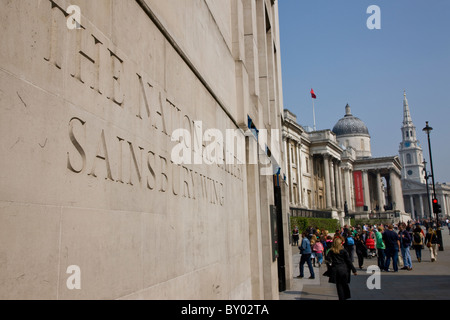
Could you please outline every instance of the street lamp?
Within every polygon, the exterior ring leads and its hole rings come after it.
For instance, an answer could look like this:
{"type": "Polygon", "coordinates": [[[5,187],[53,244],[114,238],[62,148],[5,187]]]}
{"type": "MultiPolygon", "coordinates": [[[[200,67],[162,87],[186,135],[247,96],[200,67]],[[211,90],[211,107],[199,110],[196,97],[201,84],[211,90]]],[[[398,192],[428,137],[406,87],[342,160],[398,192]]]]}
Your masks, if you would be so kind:
{"type": "Polygon", "coordinates": [[[430,179],[430,175],[428,175],[428,173],[426,169],[426,165],[427,163],[424,159],[423,163],[424,169],[423,168],[424,175],[426,182],[427,197],[428,201],[429,208],[430,220],[430,224],[432,220],[432,211],[430,199],[429,189],[428,182],[429,177],[430,179]]]}
{"type": "Polygon", "coordinates": [[[427,133],[428,143],[429,153],[430,159],[431,173],[433,189],[433,199],[436,199],[435,184],[434,174],[432,158],[431,149],[430,137],[430,133],[433,129],[433,128],[429,126],[429,122],[427,120],[426,122],[426,126],[427,127],[423,128],[423,131],[427,133]]]}
{"type": "MultiPolygon", "coordinates": [[[[442,241],[442,237],[441,232],[439,226],[439,217],[437,208],[438,206],[435,187],[435,177],[433,167],[431,148],[430,136],[430,132],[434,129],[433,128],[429,126],[429,122],[427,121],[426,120],[426,125],[423,129],[423,131],[427,133],[428,143],[430,161],[433,190],[433,207],[436,217],[436,230],[438,237],[441,243],[442,241]]],[[[439,251],[443,251],[443,245],[444,244],[440,243],[439,251]]]]}

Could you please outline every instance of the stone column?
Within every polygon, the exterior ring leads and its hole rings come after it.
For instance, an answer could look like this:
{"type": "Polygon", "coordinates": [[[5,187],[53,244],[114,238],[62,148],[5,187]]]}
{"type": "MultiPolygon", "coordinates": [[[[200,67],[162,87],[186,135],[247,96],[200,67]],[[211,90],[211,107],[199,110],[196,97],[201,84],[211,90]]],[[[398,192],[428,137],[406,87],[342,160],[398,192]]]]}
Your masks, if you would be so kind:
{"type": "MultiPolygon", "coordinates": [[[[289,163],[288,154],[288,148],[287,139],[288,141],[287,135],[284,140],[284,147],[285,149],[283,155],[284,153],[284,157],[286,173],[287,174],[288,167],[289,163]]],[[[247,162],[249,160],[248,158],[247,162]]]]}
{"type": "Polygon", "coordinates": [[[336,176],[336,180],[337,188],[336,186],[337,194],[337,208],[341,209],[342,210],[344,209],[343,196],[342,182],[341,175],[341,166],[339,162],[340,161],[336,162],[336,172],[337,172],[336,176]]]}
{"type": "Polygon", "coordinates": [[[395,182],[395,175],[393,171],[391,170],[389,174],[390,185],[391,197],[392,204],[393,210],[396,210],[397,208],[397,202],[395,182]]]}
{"type": "Polygon", "coordinates": [[[413,195],[411,195],[409,196],[410,200],[410,204],[411,216],[414,220],[415,219],[414,204],[414,200],[413,195]]]}
{"type": "Polygon", "coordinates": [[[342,199],[343,205],[344,205],[346,201],[349,209],[350,207],[350,205],[348,201],[348,186],[347,175],[347,171],[348,169],[344,167],[343,169],[342,167],[342,199]]]}
{"type": "Polygon", "coordinates": [[[384,194],[382,188],[381,180],[381,176],[380,171],[377,171],[376,174],[376,183],[378,200],[378,204],[380,212],[384,211],[384,194]]]}
{"type": "Polygon", "coordinates": [[[395,171],[396,170],[391,170],[390,172],[391,188],[391,194],[393,203],[395,203],[394,210],[398,210],[402,212],[404,212],[404,206],[400,182],[398,175],[395,171]]]}
{"type": "Polygon", "coordinates": [[[331,209],[332,207],[331,194],[331,190],[330,171],[329,155],[325,155],[323,156],[324,160],[324,166],[325,182],[326,202],[326,207],[327,209],[331,209]]]}
{"type": "Polygon", "coordinates": [[[339,169],[339,183],[341,192],[340,193],[340,197],[341,207],[343,211],[344,209],[344,201],[345,203],[344,194],[344,174],[342,166],[340,166],[339,169]]]}
{"type": "Polygon", "coordinates": [[[441,211],[442,211],[440,215],[446,216],[447,215],[446,204],[446,198],[445,194],[442,194],[440,197],[439,203],[441,206],[441,211]]]}
{"type": "Polygon", "coordinates": [[[299,205],[301,206],[303,203],[303,198],[302,193],[303,195],[302,183],[302,179],[301,181],[302,175],[301,154],[300,150],[301,148],[301,144],[297,142],[296,147],[297,167],[297,175],[298,179],[297,183],[299,198],[299,205]]]}
{"type": "Polygon", "coordinates": [[[351,186],[350,171],[348,168],[344,168],[344,172],[343,177],[344,183],[345,197],[346,198],[343,200],[347,202],[348,210],[351,211],[353,210],[353,204],[351,198],[351,186]]]}
{"type": "Polygon", "coordinates": [[[370,191],[369,186],[368,175],[368,171],[366,170],[362,170],[362,175],[364,194],[364,200],[365,204],[368,208],[368,212],[372,211],[371,210],[370,191]]]}
{"type": "Polygon", "coordinates": [[[439,204],[441,205],[441,210],[442,212],[438,215],[446,215],[445,204],[445,195],[443,194],[441,195],[436,195],[436,196],[438,199],[439,204]]]}
{"type": "Polygon", "coordinates": [[[336,208],[336,192],[335,188],[336,186],[335,182],[334,167],[334,163],[332,158],[331,157],[330,166],[330,181],[331,199],[331,203],[333,208],[336,208]]]}
{"type": "Polygon", "coordinates": [[[349,210],[354,211],[356,210],[355,201],[354,186],[354,182],[353,171],[354,170],[350,169],[348,171],[348,179],[349,185],[348,183],[349,193],[349,210]]]}
{"type": "Polygon", "coordinates": [[[290,139],[287,138],[286,140],[287,150],[287,164],[288,162],[287,169],[288,177],[289,197],[289,203],[293,205],[294,203],[293,191],[292,172],[292,158],[290,144],[290,139]]]}
{"type": "Polygon", "coordinates": [[[417,215],[419,216],[415,218],[417,219],[418,217],[422,218],[424,217],[424,211],[423,196],[421,195],[419,195],[420,209],[421,210],[419,214],[417,215]]]}

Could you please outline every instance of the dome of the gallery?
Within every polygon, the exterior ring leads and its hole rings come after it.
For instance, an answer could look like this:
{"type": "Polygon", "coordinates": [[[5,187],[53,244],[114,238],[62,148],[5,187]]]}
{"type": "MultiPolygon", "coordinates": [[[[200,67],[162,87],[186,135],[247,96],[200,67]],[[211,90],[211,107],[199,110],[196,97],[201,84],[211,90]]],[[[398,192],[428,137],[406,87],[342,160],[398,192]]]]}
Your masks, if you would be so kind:
{"type": "Polygon", "coordinates": [[[352,115],[350,107],[347,103],[346,108],[346,115],[337,122],[332,131],[336,134],[337,137],[347,135],[361,136],[361,135],[370,137],[369,131],[367,127],[362,120],[352,115]]]}

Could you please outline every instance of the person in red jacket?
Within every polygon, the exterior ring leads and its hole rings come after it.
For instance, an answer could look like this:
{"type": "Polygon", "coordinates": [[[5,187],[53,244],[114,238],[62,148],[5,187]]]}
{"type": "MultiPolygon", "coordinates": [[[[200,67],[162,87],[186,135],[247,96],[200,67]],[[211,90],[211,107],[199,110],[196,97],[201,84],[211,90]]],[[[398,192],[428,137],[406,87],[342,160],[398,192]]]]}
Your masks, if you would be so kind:
{"type": "Polygon", "coordinates": [[[374,256],[373,255],[374,250],[375,252],[375,241],[370,235],[368,238],[367,236],[366,242],[366,244],[365,242],[367,248],[370,252],[370,257],[374,256]]]}

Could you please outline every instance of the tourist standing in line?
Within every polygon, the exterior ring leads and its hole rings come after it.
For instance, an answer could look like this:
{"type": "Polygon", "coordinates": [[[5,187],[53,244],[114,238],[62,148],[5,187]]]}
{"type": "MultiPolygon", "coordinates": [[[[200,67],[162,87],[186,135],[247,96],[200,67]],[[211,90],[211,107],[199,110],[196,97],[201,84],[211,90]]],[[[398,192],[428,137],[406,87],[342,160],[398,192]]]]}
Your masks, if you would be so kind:
{"type": "Polygon", "coordinates": [[[323,249],[323,254],[325,254],[324,250],[325,252],[327,245],[327,241],[326,243],[327,237],[325,233],[321,235],[320,238],[320,242],[322,243],[323,249]]]}
{"type": "Polygon", "coordinates": [[[421,262],[422,255],[422,251],[424,244],[424,238],[423,231],[420,227],[419,224],[416,224],[416,228],[413,231],[413,238],[412,236],[413,242],[413,248],[415,249],[416,255],[418,262],[421,262]]]}
{"type": "Polygon", "coordinates": [[[299,236],[299,231],[297,226],[295,226],[293,230],[293,235],[292,233],[293,240],[293,244],[294,246],[298,246],[299,236]]]}
{"type": "MultiPolygon", "coordinates": [[[[323,253],[324,249],[323,245],[321,241],[316,241],[312,247],[312,250],[314,254],[317,259],[318,265],[319,268],[323,262],[323,253]]],[[[314,267],[315,265],[315,260],[313,265],[314,267]]]]}
{"type": "Polygon", "coordinates": [[[314,271],[313,268],[311,261],[311,256],[312,252],[310,242],[308,238],[310,232],[306,231],[302,233],[302,239],[301,246],[299,246],[301,256],[299,268],[300,268],[300,274],[297,278],[303,278],[304,276],[304,264],[307,263],[310,273],[310,278],[308,279],[314,279],[315,277],[314,271]]]}
{"type": "Polygon", "coordinates": [[[425,238],[425,245],[430,249],[431,261],[431,262],[435,262],[437,259],[437,250],[439,246],[439,240],[435,229],[429,228],[427,234],[425,238]]]}
{"type": "Polygon", "coordinates": [[[366,239],[365,244],[369,252],[370,257],[373,257],[375,253],[376,247],[375,236],[372,231],[370,231],[367,236],[366,239]]]}
{"type": "Polygon", "coordinates": [[[326,246],[324,248],[324,254],[326,257],[327,251],[331,249],[333,242],[333,238],[329,235],[328,234],[326,241],[326,246]]]}
{"type": "Polygon", "coordinates": [[[400,229],[399,233],[401,248],[401,252],[404,263],[404,267],[402,267],[402,270],[412,270],[412,264],[410,252],[411,238],[411,237],[404,223],[403,223],[399,225],[399,229],[400,229]]]}
{"type": "Polygon", "coordinates": [[[351,261],[347,251],[343,247],[341,238],[336,237],[333,242],[332,247],[328,254],[326,259],[331,265],[330,269],[328,273],[330,283],[335,283],[336,285],[339,300],[345,300],[351,298],[350,287],[349,288],[350,278],[350,270],[357,276],[357,272],[351,261]]]}
{"type": "Polygon", "coordinates": [[[384,270],[385,262],[385,249],[386,247],[383,241],[382,235],[383,229],[381,225],[376,229],[375,234],[376,243],[378,266],[380,270],[384,270]]]}
{"type": "Polygon", "coordinates": [[[354,239],[355,241],[355,246],[356,252],[358,259],[358,263],[359,269],[362,269],[364,261],[364,258],[367,257],[367,252],[368,250],[365,244],[363,239],[361,238],[360,234],[356,234],[354,239]]]}
{"type": "Polygon", "coordinates": [[[352,262],[354,261],[355,243],[354,239],[350,230],[347,233],[345,242],[344,247],[347,251],[352,262]]]}
{"type": "Polygon", "coordinates": [[[398,254],[400,246],[400,239],[397,233],[393,230],[393,226],[394,225],[390,224],[387,230],[384,231],[383,236],[383,240],[386,246],[385,251],[386,258],[385,263],[384,269],[387,273],[389,270],[390,262],[392,257],[393,265],[393,271],[398,273],[398,254]]]}
{"type": "Polygon", "coordinates": [[[313,267],[317,266],[315,265],[316,261],[316,255],[314,250],[314,246],[316,242],[315,237],[316,236],[312,236],[309,240],[310,240],[311,251],[312,251],[311,256],[311,260],[313,267]]]}

